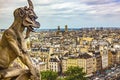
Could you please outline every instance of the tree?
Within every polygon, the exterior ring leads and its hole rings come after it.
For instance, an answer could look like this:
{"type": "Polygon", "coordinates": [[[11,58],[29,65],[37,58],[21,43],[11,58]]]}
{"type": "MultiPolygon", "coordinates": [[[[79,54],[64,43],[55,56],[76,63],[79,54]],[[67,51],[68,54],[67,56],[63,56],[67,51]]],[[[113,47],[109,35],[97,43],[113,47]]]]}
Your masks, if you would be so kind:
{"type": "Polygon", "coordinates": [[[56,80],[66,80],[63,78],[59,78],[56,80]]]}
{"type": "Polygon", "coordinates": [[[59,75],[55,72],[51,71],[43,71],[42,73],[41,71],[41,76],[42,80],[56,80],[58,76],[59,75]]]}
{"type": "Polygon", "coordinates": [[[64,80],[87,80],[85,76],[86,75],[83,71],[83,68],[77,67],[69,67],[67,71],[65,72],[66,74],[66,79],[64,80]]]}

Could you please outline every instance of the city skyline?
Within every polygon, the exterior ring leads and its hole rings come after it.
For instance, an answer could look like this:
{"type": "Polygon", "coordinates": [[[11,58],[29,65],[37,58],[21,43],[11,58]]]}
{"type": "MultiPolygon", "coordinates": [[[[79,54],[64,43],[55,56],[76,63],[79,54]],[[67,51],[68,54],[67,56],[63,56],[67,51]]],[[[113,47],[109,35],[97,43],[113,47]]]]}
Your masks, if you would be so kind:
{"type": "MultiPolygon", "coordinates": [[[[120,8],[120,1],[118,0],[90,0],[92,1],[86,0],[71,0],[67,1],[63,0],[57,1],[59,0],[41,0],[43,1],[36,0],[32,0],[34,4],[35,8],[35,11],[38,16],[38,20],[41,24],[41,28],[39,29],[53,29],[58,27],[56,26],[60,26],[62,29],[67,24],[69,28],[73,28],[90,27],[120,27],[120,22],[119,24],[120,17],[119,13],[120,11],[119,6],[120,8]]],[[[0,28],[5,29],[3,28],[7,28],[11,25],[13,21],[13,13],[16,8],[23,7],[27,5],[27,0],[18,0],[20,1],[12,0],[13,1],[5,0],[1,0],[0,3],[1,3],[0,8],[0,28]]]]}

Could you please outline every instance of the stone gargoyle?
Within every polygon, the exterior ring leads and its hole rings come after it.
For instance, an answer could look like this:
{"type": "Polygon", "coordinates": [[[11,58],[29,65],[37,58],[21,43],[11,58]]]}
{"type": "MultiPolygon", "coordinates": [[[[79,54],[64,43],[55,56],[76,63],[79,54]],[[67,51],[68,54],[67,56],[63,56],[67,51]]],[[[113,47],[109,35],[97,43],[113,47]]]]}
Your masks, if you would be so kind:
{"type": "Polygon", "coordinates": [[[24,46],[25,38],[28,38],[30,33],[30,32],[34,31],[34,28],[39,28],[40,26],[39,22],[36,21],[37,17],[38,18],[34,11],[34,8],[31,0],[28,0],[29,7],[26,6],[24,7],[17,8],[14,12],[14,21],[12,25],[6,30],[4,32],[2,36],[2,39],[0,41],[0,80],[40,80],[38,73],[34,66],[33,67],[32,62],[29,55],[27,50],[24,46]],[[17,58],[19,57],[23,64],[24,63],[28,68],[28,70],[12,68],[9,67],[12,62],[17,58]],[[23,33],[26,29],[26,37],[24,37],[23,33]]]}

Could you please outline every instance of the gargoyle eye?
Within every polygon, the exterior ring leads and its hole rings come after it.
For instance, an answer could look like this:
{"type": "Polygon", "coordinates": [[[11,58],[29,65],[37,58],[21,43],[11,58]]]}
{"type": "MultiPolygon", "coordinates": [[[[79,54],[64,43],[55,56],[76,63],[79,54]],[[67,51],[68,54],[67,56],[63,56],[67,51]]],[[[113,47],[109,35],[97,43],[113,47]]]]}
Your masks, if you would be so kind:
{"type": "Polygon", "coordinates": [[[32,12],[33,11],[29,10],[29,14],[32,14],[32,12]]]}
{"type": "Polygon", "coordinates": [[[35,19],[36,18],[32,15],[28,16],[30,17],[30,19],[34,21],[35,19]]]}

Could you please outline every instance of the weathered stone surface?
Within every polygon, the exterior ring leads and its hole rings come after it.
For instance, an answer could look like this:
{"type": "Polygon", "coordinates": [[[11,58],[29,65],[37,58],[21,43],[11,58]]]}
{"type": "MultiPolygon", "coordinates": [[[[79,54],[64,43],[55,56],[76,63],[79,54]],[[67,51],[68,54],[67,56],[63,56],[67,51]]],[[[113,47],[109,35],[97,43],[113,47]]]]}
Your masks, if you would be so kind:
{"type": "Polygon", "coordinates": [[[33,77],[32,76],[33,79],[31,80],[39,80],[38,72],[37,72],[32,64],[31,60],[26,48],[25,47],[25,38],[28,38],[30,33],[30,32],[34,30],[34,28],[39,28],[40,26],[39,22],[36,21],[37,17],[33,9],[34,9],[33,5],[31,0],[28,0],[29,7],[24,6],[26,7],[17,8],[14,12],[14,21],[12,25],[6,30],[4,32],[2,36],[2,39],[0,41],[0,56],[1,54],[0,59],[0,80],[9,80],[9,79],[14,77],[15,76],[19,76],[14,80],[27,80],[31,78],[32,75],[33,77]],[[22,62],[23,63],[28,67],[28,70],[12,68],[9,68],[10,65],[18,56],[22,62]],[[26,36],[24,39],[23,33],[25,29],[26,28],[27,28],[26,35],[26,36]]]}

